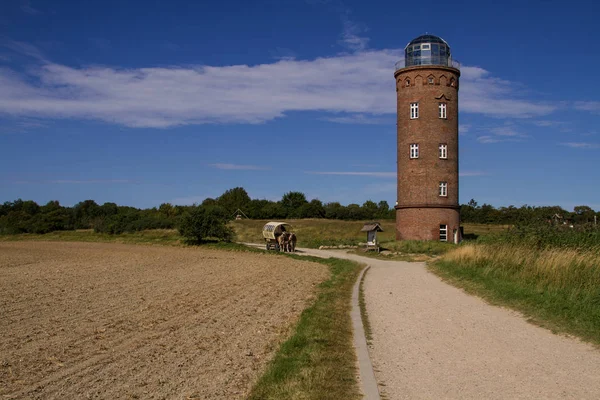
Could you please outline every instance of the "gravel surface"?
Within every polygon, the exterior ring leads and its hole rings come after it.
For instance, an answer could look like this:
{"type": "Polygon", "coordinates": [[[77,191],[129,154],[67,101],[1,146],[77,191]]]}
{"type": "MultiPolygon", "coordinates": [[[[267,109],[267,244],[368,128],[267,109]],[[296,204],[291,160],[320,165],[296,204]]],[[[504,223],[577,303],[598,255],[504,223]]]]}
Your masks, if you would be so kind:
{"type": "Polygon", "coordinates": [[[93,243],[37,242],[2,242],[0,246],[0,397],[8,399],[121,399],[130,398],[153,399],[244,399],[248,391],[315,292],[316,285],[328,277],[327,267],[320,264],[254,253],[217,251],[204,249],[93,243]]]}
{"type": "Polygon", "coordinates": [[[323,251],[303,249],[304,253],[350,259],[371,265],[364,283],[366,305],[373,336],[370,353],[380,393],[386,399],[600,399],[600,350],[575,338],[556,335],[548,330],[529,323],[520,313],[504,308],[490,305],[483,300],[445,283],[435,275],[427,271],[424,263],[376,260],[339,251],[323,251]]]}
{"type": "Polygon", "coordinates": [[[382,394],[391,399],[587,399],[600,399],[600,350],[577,339],[556,335],[545,329],[528,323],[521,314],[504,308],[489,305],[485,302],[441,281],[438,277],[426,270],[423,263],[373,261],[365,281],[366,305],[373,331],[372,359],[382,394]]]}

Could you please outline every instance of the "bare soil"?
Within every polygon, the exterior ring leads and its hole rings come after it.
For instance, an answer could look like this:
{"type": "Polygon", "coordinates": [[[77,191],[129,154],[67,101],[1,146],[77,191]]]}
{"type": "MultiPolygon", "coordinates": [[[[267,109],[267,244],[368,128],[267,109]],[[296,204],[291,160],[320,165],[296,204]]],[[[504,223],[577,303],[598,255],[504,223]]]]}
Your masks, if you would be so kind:
{"type": "Polygon", "coordinates": [[[200,249],[91,243],[35,242],[0,242],[0,395],[4,398],[50,398],[237,399],[245,396],[316,291],[316,285],[328,277],[327,268],[320,264],[261,254],[200,249]]]}

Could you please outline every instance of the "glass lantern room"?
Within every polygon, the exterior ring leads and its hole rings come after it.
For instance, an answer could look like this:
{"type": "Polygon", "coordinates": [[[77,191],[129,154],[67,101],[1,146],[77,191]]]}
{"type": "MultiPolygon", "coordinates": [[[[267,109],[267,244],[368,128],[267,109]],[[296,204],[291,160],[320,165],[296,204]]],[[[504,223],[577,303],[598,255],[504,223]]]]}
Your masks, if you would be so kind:
{"type": "Polygon", "coordinates": [[[405,48],[405,54],[404,67],[407,67],[423,65],[438,65],[458,68],[458,65],[452,61],[451,52],[450,48],[446,41],[439,37],[432,35],[426,34],[413,39],[405,48]]]}

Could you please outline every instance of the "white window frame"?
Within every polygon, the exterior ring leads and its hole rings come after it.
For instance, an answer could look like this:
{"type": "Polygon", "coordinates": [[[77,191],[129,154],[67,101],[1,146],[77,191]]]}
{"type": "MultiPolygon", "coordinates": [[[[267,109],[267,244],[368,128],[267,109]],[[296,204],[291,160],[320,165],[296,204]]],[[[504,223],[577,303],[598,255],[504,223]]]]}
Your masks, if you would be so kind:
{"type": "Polygon", "coordinates": [[[431,77],[431,76],[426,79],[428,79],[428,83],[429,85],[433,85],[434,83],[434,77],[431,77]]]}
{"type": "Polygon", "coordinates": [[[419,103],[417,102],[412,102],[414,103],[410,103],[410,119],[418,119],[419,117],[419,103]]]}
{"type": "Polygon", "coordinates": [[[439,185],[439,196],[442,197],[447,197],[448,189],[448,183],[446,182],[440,182],[439,185]]]}
{"type": "Polygon", "coordinates": [[[419,157],[419,145],[414,143],[412,144],[410,144],[410,159],[418,159],[419,157]]]}
{"type": "Polygon", "coordinates": [[[439,233],[441,243],[442,242],[447,242],[448,240],[448,225],[440,224],[439,233]]]}
{"type": "Polygon", "coordinates": [[[447,144],[442,144],[439,144],[439,158],[442,159],[447,159],[448,157],[447,144]]]}
{"type": "Polygon", "coordinates": [[[438,107],[439,109],[439,118],[442,119],[446,119],[447,117],[447,104],[442,102],[440,102],[438,107]]]}

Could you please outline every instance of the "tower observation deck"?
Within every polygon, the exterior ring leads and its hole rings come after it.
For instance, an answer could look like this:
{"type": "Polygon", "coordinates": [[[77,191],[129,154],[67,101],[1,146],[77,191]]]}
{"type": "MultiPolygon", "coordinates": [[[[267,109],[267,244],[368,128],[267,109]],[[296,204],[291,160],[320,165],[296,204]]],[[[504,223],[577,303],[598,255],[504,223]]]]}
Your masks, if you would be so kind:
{"type": "Polygon", "coordinates": [[[444,39],[433,35],[426,34],[418,37],[409,42],[405,48],[404,55],[404,59],[396,63],[396,70],[401,69],[406,67],[428,65],[434,65],[450,67],[460,69],[460,63],[452,58],[450,46],[444,39]]]}

